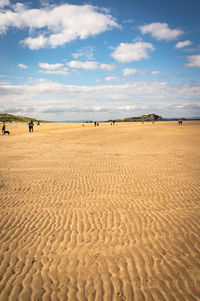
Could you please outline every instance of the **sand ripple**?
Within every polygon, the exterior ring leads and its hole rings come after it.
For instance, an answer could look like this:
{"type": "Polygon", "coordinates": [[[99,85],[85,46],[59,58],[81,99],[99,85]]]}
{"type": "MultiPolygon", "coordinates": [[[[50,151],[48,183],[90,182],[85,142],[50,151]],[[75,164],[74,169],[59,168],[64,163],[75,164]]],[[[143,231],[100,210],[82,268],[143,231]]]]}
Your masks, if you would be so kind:
{"type": "Polygon", "coordinates": [[[200,125],[189,125],[180,127],[175,123],[157,123],[144,125],[138,124],[117,124],[114,128],[106,124],[96,128],[89,126],[82,127],[78,125],[43,125],[32,136],[22,130],[22,126],[8,137],[1,137],[0,187],[1,202],[0,235],[0,300],[48,300],[91,301],[158,300],[177,301],[200,300],[200,243],[199,238],[200,222],[199,200],[200,190],[200,163],[198,130],[200,125]]]}

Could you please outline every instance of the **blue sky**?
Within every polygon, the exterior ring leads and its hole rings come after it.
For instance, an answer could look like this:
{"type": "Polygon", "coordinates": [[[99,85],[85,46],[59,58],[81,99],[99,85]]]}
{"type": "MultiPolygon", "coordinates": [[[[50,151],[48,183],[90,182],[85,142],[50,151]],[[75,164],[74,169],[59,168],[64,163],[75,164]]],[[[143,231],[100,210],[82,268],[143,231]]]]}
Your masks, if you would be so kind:
{"type": "Polygon", "coordinates": [[[25,1],[21,2],[5,0],[0,0],[0,112],[8,113],[56,121],[69,120],[103,120],[128,117],[151,113],[155,113],[165,117],[189,117],[200,116],[200,24],[199,20],[200,2],[196,0],[178,0],[174,1],[142,0],[123,1],[119,0],[73,1],[25,1]]]}

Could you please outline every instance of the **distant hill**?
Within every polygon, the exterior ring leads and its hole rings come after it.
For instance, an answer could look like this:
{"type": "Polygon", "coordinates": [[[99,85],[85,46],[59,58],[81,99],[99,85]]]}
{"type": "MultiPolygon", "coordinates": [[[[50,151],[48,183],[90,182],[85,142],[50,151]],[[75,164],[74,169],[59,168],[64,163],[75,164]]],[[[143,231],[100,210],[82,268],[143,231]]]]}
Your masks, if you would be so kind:
{"type": "Polygon", "coordinates": [[[18,116],[13,115],[5,113],[0,113],[0,122],[27,122],[31,121],[31,120],[35,122],[39,121],[40,123],[44,122],[42,123],[52,122],[50,121],[40,120],[28,117],[18,116]]]}
{"type": "Polygon", "coordinates": [[[161,120],[165,120],[165,119],[158,115],[154,114],[145,114],[147,115],[143,115],[138,117],[132,117],[121,119],[108,120],[108,122],[114,121],[119,122],[127,122],[142,121],[152,121],[161,120]]]}

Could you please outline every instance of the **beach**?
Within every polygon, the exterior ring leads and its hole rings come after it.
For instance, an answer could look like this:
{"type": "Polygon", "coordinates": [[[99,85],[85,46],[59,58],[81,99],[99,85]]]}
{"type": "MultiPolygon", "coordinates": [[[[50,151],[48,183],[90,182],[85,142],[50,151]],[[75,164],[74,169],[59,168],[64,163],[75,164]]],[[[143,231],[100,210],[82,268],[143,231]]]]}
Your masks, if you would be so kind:
{"type": "Polygon", "coordinates": [[[11,135],[0,135],[0,300],[68,301],[154,301],[196,301],[200,300],[200,137],[200,121],[185,121],[180,126],[176,121],[164,122],[147,122],[117,123],[112,126],[108,123],[100,123],[99,128],[89,123],[42,123],[34,126],[34,132],[29,134],[27,125],[23,123],[6,124],[11,135]]]}

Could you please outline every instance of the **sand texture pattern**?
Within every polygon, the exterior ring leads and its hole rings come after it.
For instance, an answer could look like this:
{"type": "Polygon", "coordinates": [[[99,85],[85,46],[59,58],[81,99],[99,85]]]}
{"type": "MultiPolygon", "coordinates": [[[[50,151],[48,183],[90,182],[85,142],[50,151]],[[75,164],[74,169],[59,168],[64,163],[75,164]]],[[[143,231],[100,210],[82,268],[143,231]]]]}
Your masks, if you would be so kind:
{"type": "Polygon", "coordinates": [[[28,133],[27,124],[15,124],[7,125],[10,135],[0,135],[0,300],[42,301],[111,301],[153,301],[195,301],[200,300],[200,243],[199,239],[200,227],[200,122],[188,122],[179,127],[178,122],[138,123],[119,123],[114,126],[101,123],[99,127],[89,124],[42,124],[34,127],[34,133],[28,133]]]}

